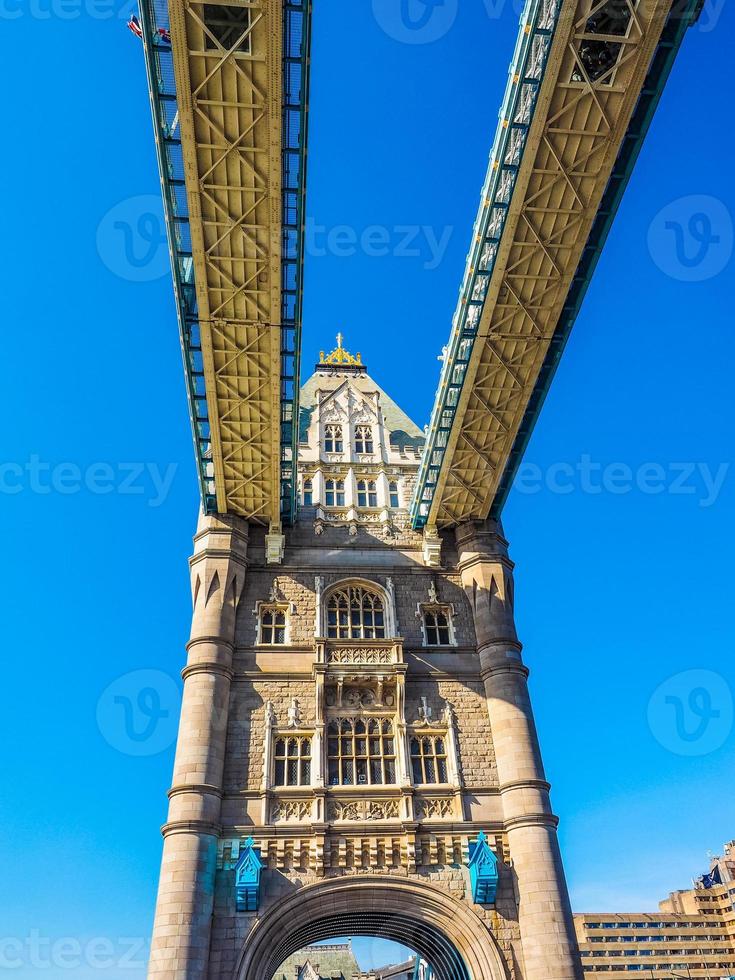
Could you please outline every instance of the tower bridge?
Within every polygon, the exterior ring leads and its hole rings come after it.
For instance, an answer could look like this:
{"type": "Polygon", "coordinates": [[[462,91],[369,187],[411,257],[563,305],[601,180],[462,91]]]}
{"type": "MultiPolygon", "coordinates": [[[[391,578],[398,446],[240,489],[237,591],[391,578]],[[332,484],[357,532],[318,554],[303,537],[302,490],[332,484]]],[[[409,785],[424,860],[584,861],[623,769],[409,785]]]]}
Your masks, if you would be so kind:
{"type": "Polygon", "coordinates": [[[151,980],[267,980],[301,947],[347,934],[389,937],[413,948],[439,980],[581,980],[581,967],[549,794],[514,619],[513,566],[498,517],[686,29],[698,15],[697,0],[527,0],[429,427],[424,433],[372,379],[360,355],[346,350],[341,333],[299,390],[310,19],[310,0],[141,0],[141,23],[202,503],[191,566],[193,616],[149,970],[151,980]]]}

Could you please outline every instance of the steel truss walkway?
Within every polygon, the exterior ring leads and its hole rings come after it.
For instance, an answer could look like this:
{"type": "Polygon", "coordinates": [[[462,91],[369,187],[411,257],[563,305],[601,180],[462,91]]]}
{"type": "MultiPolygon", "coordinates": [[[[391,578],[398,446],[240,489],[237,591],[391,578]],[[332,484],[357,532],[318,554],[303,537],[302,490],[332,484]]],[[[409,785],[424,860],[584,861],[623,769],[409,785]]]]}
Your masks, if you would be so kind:
{"type": "Polygon", "coordinates": [[[453,324],[412,507],[413,524],[434,535],[436,528],[499,513],[543,401],[684,34],[699,12],[702,0],[529,0],[526,6],[453,324]]]}
{"type": "Polygon", "coordinates": [[[205,509],[238,514],[279,528],[280,520],[293,517],[295,448],[299,367],[310,0],[141,0],[141,19],[194,438],[205,509]]]}

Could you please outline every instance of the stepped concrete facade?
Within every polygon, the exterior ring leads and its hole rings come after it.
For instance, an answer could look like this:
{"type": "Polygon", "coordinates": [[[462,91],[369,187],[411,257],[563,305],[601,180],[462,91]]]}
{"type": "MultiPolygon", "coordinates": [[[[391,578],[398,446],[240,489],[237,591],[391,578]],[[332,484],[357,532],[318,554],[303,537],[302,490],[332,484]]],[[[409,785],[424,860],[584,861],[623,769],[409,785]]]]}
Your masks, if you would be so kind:
{"type": "Polygon", "coordinates": [[[201,516],[191,561],[193,620],[184,677],[182,713],[164,845],[149,976],[155,980],[271,980],[281,963],[307,945],[351,934],[379,935],[403,943],[425,959],[439,980],[580,980],[582,971],[552,812],[514,619],[513,567],[502,530],[495,521],[463,523],[429,543],[411,527],[407,510],[424,435],[369,376],[363,364],[339,345],[319,363],[303,390],[299,458],[299,520],[286,530],[282,563],[273,565],[265,528],[232,516],[201,516]],[[491,892],[477,892],[469,865],[480,840],[497,872],[491,892]]]}

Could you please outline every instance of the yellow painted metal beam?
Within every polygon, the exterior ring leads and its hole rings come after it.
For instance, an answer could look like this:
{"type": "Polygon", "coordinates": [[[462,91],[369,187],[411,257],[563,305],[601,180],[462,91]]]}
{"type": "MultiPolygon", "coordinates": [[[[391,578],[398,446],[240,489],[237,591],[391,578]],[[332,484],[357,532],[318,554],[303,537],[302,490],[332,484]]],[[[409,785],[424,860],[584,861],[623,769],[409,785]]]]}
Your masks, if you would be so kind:
{"type": "Polygon", "coordinates": [[[280,374],[282,67],[283,8],[280,0],[211,0],[202,4],[189,0],[169,0],[170,23],[200,328],[218,512],[231,512],[263,522],[279,522],[280,374]]]}
{"type": "Polygon", "coordinates": [[[532,393],[662,31],[672,7],[672,0],[627,1],[629,16],[626,35],[589,33],[590,20],[604,12],[605,0],[564,0],[480,319],[479,326],[427,521],[430,526],[446,526],[487,516],[532,393]],[[589,45],[603,42],[621,45],[614,64],[595,78],[590,70],[589,45]]]}

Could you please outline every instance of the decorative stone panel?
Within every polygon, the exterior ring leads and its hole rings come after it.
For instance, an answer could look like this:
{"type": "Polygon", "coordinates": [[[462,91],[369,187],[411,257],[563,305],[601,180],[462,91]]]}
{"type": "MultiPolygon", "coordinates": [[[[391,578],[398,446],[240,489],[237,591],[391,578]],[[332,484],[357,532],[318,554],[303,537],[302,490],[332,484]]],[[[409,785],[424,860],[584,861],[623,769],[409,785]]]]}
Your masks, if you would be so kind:
{"type": "Polygon", "coordinates": [[[400,803],[399,799],[375,800],[361,800],[329,800],[327,804],[327,820],[332,821],[363,821],[400,819],[400,803]]]}

